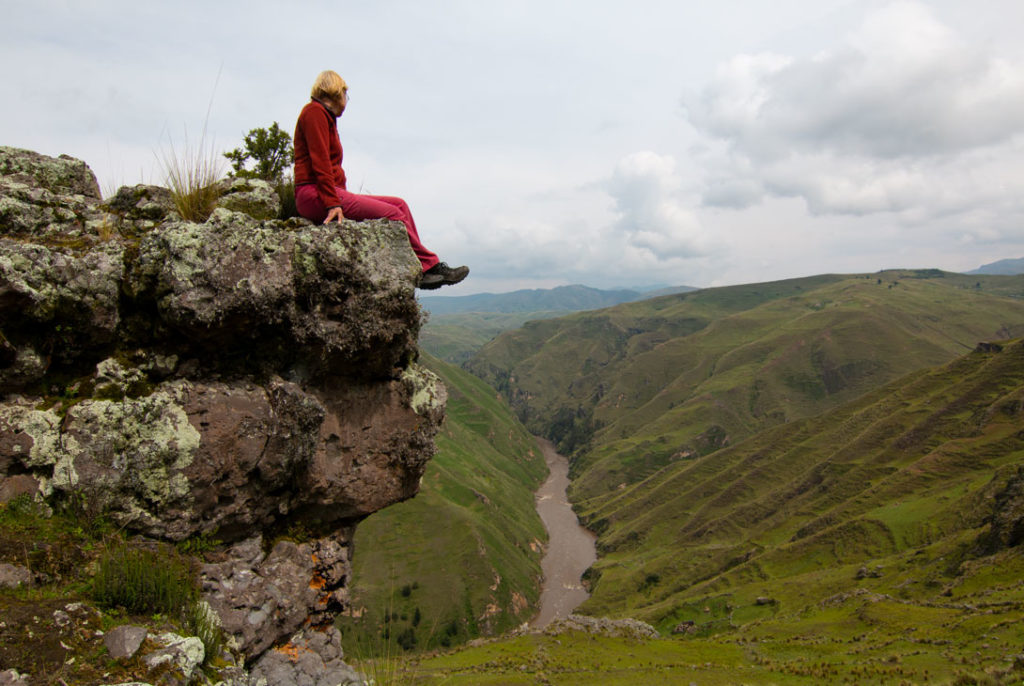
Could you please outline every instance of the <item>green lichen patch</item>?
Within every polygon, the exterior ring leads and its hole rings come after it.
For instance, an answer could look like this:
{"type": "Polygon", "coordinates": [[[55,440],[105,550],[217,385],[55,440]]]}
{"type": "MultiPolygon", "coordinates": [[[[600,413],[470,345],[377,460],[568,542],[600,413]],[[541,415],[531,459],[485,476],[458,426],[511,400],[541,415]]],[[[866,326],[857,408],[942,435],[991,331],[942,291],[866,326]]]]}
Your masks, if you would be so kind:
{"type": "Polygon", "coordinates": [[[443,411],[447,398],[447,394],[443,383],[437,375],[425,368],[413,363],[402,372],[401,379],[410,391],[410,405],[415,412],[420,415],[425,415],[439,411],[443,411]]]}
{"type": "Polygon", "coordinates": [[[7,146],[0,146],[0,176],[24,175],[32,178],[36,184],[52,192],[79,194],[98,200],[101,196],[99,186],[94,174],[85,162],[66,155],[54,158],[31,151],[7,146]]]}

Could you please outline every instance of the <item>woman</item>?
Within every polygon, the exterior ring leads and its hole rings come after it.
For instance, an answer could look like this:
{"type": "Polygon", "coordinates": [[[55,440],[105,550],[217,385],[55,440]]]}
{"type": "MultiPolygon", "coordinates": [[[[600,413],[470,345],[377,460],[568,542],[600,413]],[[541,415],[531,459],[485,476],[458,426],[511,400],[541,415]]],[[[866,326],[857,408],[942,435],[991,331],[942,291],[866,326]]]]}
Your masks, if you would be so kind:
{"type": "Polygon", "coordinates": [[[434,289],[460,282],[469,274],[468,266],[451,268],[421,243],[409,208],[402,198],[357,194],[346,191],[346,175],[341,165],[343,153],[336,121],[344,111],[348,101],[347,84],[335,71],[323,71],[317,78],[312,89],[310,102],[302,109],[297,122],[294,139],[294,170],[296,206],[300,215],[317,223],[342,222],[345,218],[360,220],[383,218],[401,222],[405,225],[410,243],[422,266],[422,275],[418,286],[422,289],[434,289]]]}

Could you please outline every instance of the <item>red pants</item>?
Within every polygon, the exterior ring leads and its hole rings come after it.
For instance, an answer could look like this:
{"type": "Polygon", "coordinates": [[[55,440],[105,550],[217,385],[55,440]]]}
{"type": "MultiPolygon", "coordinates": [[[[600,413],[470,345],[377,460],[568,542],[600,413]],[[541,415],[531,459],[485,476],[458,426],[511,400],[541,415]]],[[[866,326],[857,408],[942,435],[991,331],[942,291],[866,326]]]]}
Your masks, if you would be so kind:
{"type": "MultiPolygon", "coordinates": [[[[406,228],[410,244],[425,271],[440,262],[438,256],[422,245],[410,210],[406,202],[400,198],[394,197],[365,195],[352,193],[340,188],[335,188],[341,203],[341,209],[346,219],[351,219],[355,221],[381,218],[402,222],[406,228]]],[[[295,187],[296,207],[301,216],[318,224],[323,222],[327,215],[327,209],[320,200],[315,184],[302,184],[295,187]]]]}

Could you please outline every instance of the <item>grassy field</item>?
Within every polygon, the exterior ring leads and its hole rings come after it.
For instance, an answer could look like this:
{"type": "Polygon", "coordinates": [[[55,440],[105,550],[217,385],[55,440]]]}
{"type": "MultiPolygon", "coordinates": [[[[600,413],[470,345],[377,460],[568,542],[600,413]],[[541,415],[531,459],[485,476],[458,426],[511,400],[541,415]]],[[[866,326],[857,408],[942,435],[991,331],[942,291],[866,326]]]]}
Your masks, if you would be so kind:
{"type": "Polygon", "coordinates": [[[431,314],[420,333],[419,344],[422,349],[432,356],[444,361],[458,365],[467,361],[482,347],[502,332],[518,328],[528,321],[564,316],[566,311],[506,312],[480,312],[431,314]]]}
{"type": "Polygon", "coordinates": [[[859,578],[852,566],[821,570],[792,578],[766,605],[750,605],[737,598],[713,597],[694,605],[693,614],[706,626],[693,633],[640,641],[576,633],[524,635],[405,662],[400,665],[401,684],[600,684],[629,686],[648,683],[751,684],[1019,684],[1024,678],[1024,558],[1019,551],[1009,551],[974,561],[952,573],[945,558],[951,550],[941,545],[887,559],[883,574],[859,578]],[[920,588],[922,571],[944,580],[955,587],[949,596],[945,583],[939,582],[929,594],[920,588]],[[826,596],[817,595],[838,588],[845,589],[826,596]]]}
{"type": "Polygon", "coordinates": [[[447,419],[437,439],[438,453],[428,466],[419,494],[411,500],[379,511],[360,524],[356,532],[352,594],[354,615],[340,620],[348,654],[373,655],[390,648],[399,652],[458,644],[472,638],[504,632],[529,620],[539,595],[540,557],[546,534],[534,507],[533,493],[548,473],[534,437],[519,424],[496,393],[473,376],[449,364],[428,357],[424,362],[443,378],[449,394],[447,419]]]}

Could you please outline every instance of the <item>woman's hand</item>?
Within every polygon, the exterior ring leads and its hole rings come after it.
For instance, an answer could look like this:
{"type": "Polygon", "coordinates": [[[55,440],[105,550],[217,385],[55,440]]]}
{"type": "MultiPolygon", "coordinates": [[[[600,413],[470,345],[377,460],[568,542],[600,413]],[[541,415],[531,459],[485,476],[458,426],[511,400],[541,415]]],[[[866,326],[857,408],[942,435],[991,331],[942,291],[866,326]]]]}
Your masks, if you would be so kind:
{"type": "Polygon", "coordinates": [[[324,223],[329,223],[333,221],[340,223],[344,220],[344,216],[341,207],[339,206],[330,209],[324,223]]]}

